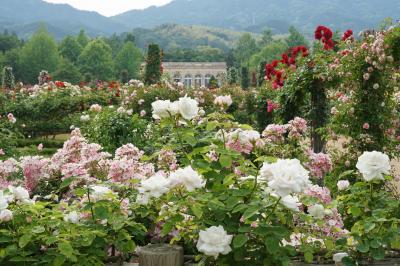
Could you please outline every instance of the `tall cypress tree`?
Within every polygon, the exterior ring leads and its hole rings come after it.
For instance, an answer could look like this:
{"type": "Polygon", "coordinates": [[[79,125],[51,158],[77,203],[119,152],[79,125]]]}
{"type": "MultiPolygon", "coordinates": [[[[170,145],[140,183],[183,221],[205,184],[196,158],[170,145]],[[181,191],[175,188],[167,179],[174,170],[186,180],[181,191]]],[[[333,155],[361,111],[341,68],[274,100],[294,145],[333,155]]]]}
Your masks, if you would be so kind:
{"type": "Polygon", "coordinates": [[[13,89],[15,85],[15,79],[13,73],[12,67],[7,66],[9,67],[4,67],[2,77],[2,85],[3,89],[13,89]]]}
{"type": "Polygon", "coordinates": [[[249,88],[250,83],[249,72],[248,68],[244,66],[241,69],[241,87],[242,89],[246,89],[249,88]]]}
{"type": "Polygon", "coordinates": [[[144,80],[145,84],[150,85],[155,84],[159,82],[161,78],[161,51],[158,44],[150,44],[148,48],[148,52],[146,60],[146,66],[144,80]]]}

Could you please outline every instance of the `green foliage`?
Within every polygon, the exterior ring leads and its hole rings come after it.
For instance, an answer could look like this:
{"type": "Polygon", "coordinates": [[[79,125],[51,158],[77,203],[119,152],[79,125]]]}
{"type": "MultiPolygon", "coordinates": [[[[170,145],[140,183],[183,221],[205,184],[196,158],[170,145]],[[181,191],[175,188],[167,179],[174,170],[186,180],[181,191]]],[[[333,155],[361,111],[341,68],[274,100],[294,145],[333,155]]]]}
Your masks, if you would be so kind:
{"type": "Polygon", "coordinates": [[[10,90],[14,88],[15,84],[15,78],[13,74],[12,67],[5,67],[3,68],[2,79],[2,88],[5,89],[10,89],[10,90]]]}
{"type": "Polygon", "coordinates": [[[241,88],[244,89],[248,89],[250,85],[250,82],[249,71],[247,67],[243,66],[241,69],[241,88]]]}
{"type": "Polygon", "coordinates": [[[237,61],[240,65],[246,65],[248,61],[251,56],[258,51],[258,48],[255,40],[250,33],[246,33],[241,36],[236,45],[235,50],[235,57],[237,61]]]}
{"type": "Polygon", "coordinates": [[[293,26],[292,25],[289,29],[289,35],[287,39],[286,40],[288,47],[303,46],[308,46],[308,42],[304,36],[293,26]]]}
{"type": "Polygon", "coordinates": [[[150,44],[148,48],[148,51],[146,59],[146,65],[144,77],[144,82],[148,85],[150,85],[155,84],[159,82],[161,78],[161,52],[159,46],[156,44],[150,44]]]}
{"type": "Polygon", "coordinates": [[[73,84],[77,84],[82,80],[82,76],[78,68],[72,62],[67,59],[61,58],[58,66],[56,71],[52,75],[54,80],[64,81],[69,82],[73,84]]]}
{"type": "Polygon", "coordinates": [[[220,49],[209,46],[199,46],[193,49],[187,48],[179,48],[181,47],[172,48],[166,51],[163,58],[165,62],[171,61],[172,62],[216,62],[225,61],[225,56],[224,52],[220,49]]]}
{"type": "Polygon", "coordinates": [[[281,54],[287,51],[288,47],[286,43],[282,41],[278,40],[279,41],[273,41],[269,44],[261,49],[259,52],[252,54],[249,60],[249,64],[250,68],[255,69],[259,67],[260,63],[265,62],[265,61],[270,62],[275,59],[279,59],[281,58],[281,54]]]}
{"type": "Polygon", "coordinates": [[[85,136],[93,143],[97,143],[103,146],[105,150],[112,153],[119,147],[126,144],[131,143],[141,149],[145,149],[149,143],[146,137],[146,131],[148,123],[147,120],[140,118],[137,114],[133,116],[126,113],[127,112],[120,113],[113,109],[105,108],[99,113],[95,113],[91,115],[91,120],[87,124],[83,123],[81,127],[85,136]]]}
{"type": "Polygon", "coordinates": [[[111,47],[102,40],[100,39],[96,39],[89,42],[80,55],[78,60],[78,64],[82,73],[90,73],[93,79],[102,80],[106,80],[114,78],[114,64],[112,58],[112,54],[111,47]]]}
{"type": "Polygon", "coordinates": [[[9,34],[8,31],[6,31],[2,34],[0,34],[0,50],[3,54],[4,53],[8,51],[19,47],[20,45],[20,41],[18,37],[15,33],[9,34]]]}
{"type": "Polygon", "coordinates": [[[86,35],[85,30],[81,29],[77,37],[76,38],[77,42],[79,43],[82,48],[82,49],[86,47],[86,46],[89,42],[90,40],[88,36],[86,35]]]}
{"type": "Polygon", "coordinates": [[[227,80],[229,85],[236,85],[238,82],[238,72],[237,68],[233,67],[230,67],[228,70],[227,76],[227,80]]]}
{"type": "Polygon", "coordinates": [[[218,88],[219,86],[218,81],[216,77],[212,75],[209,81],[208,87],[211,88],[218,88]]]}
{"type": "Polygon", "coordinates": [[[142,62],[142,55],[140,50],[135,46],[133,42],[126,42],[125,44],[119,52],[115,60],[117,73],[121,73],[125,69],[128,73],[128,79],[137,79],[139,78],[139,74],[140,66],[142,62]]]}
{"type": "Polygon", "coordinates": [[[21,73],[23,73],[23,77],[21,78],[24,82],[34,84],[37,82],[37,76],[41,70],[45,69],[51,72],[55,71],[58,65],[59,59],[57,45],[55,41],[48,33],[46,29],[42,27],[35,34],[23,47],[20,54],[21,66],[21,73]]]}
{"type": "Polygon", "coordinates": [[[71,36],[68,36],[63,39],[59,45],[59,52],[61,56],[73,63],[76,63],[80,54],[81,54],[83,48],[82,48],[81,44],[77,41],[75,37],[71,36]]]}

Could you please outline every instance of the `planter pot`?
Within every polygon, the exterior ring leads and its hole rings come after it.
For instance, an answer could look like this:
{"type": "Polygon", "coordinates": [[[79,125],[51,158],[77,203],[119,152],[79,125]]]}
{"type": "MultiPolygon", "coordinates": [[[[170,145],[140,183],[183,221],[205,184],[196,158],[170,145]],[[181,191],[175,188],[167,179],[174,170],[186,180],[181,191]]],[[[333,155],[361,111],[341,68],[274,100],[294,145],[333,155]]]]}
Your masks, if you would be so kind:
{"type": "Polygon", "coordinates": [[[183,247],[174,245],[158,244],[152,244],[144,247],[138,248],[137,252],[139,256],[139,266],[184,266],[184,254],[183,247]]]}

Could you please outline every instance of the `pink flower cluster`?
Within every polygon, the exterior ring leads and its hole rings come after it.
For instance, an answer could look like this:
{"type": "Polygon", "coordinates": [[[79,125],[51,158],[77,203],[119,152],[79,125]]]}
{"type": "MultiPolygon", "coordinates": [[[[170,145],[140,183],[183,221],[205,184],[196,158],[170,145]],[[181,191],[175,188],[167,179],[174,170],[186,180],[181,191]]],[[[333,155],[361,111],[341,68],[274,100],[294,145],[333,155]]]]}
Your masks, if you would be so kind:
{"type": "Polygon", "coordinates": [[[146,163],[141,163],[140,160],[143,155],[143,151],[140,150],[132,144],[126,144],[116,150],[115,158],[107,163],[109,171],[108,172],[108,177],[115,182],[129,184],[131,180],[136,179],[140,180],[146,177],[148,177],[154,174],[154,165],[146,163]]]}
{"type": "Polygon", "coordinates": [[[160,169],[164,169],[169,171],[173,171],[177,169],[178,167],[175,151],[174,153],[172,150],[163,149],[159,152],[158,159],[158,166],[160,169]]]}
{"type": "Polygon", "coordinates": [[[44,179],[49,178],[52,172],[50,165],[50,160],[39,156],[27,156],[21,158],[20,165],[21,166],[25,181],[25,187],[29,192],[33,192],[36,188],[40,179],[44,179]]]}
{"type": "Polygon", "coordinates": [[[283,136],[287,133],[288,127],[288,125],[287,125],[272,124],[268,125],[262,133],[262,135],[267,141],[268,142],[276,143],[280,143],[284,141],[285,137],[283,136]]]}
{"type": "MultiPolygon", "coordinates": [[[[329,209],[329,212],[325,214],[324,218],[325,222],[323,226],[316,225],[312,225],[312,230],[323,233],[324,235],[331,236],[337,238],[341,237],[349,232],[343,229],[344,225],[342,218],[336,207],[331,209],[329,209]]],[[[313,185],[308,188],[303,194],[310,196],[319,200],[322,204],[327,205],[333,202],[332,200],[329,189],[325,187],[321,187],[317,185],[313,185]]]]}
{"type": "Polygon", "coordinates": [[[306,133],[307,129],[307,122],[304,118],[296,117],[287,124],[283,125],[276,124],[272,124],[268,125],[262,133],[262,135],[266,140],[267,142],[274,143],[281,143],[285,141],[285,135],[287,134],[290,139],[298,139],[302,137],[306,133]]]}
{"type": "Polygon", "coordinates": [[[229,149],[242,153],[246,154],[250,154],[253,148],[253,147],[252,143],[248,142],[246,142],[242,143],[239,139],[229,138],[226,144],[226,147],[229,149]]]}
{"type": "Polygon", "coordinates": [[[320,153],[315,153],[311,150],[310,149],[307,153],[309,161],[309,162],[304,165],[310,170],[312,176],[316,177],[321,178],[325,175],[332,170],[332,161],[329,155],[328,154],[320,153]]]}

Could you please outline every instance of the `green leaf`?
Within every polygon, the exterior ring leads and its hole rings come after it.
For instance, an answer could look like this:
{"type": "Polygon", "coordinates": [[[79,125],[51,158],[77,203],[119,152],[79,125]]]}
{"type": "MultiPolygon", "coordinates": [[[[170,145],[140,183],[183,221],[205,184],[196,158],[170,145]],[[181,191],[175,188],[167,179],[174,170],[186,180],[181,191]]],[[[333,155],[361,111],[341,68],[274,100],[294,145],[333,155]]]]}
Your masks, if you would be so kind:
{"type": "Polygon", "coordinates": [[[32,233],[37,234],[39,234],[45,232],[45,228],[42,226],[36,226],[32,229],[32,233]]]}
{"type": "Polygon", "coordinates": [[[22,248],[23,248],[31,241],[32,235],[28,233],[29,234],[25,234],[20,237],[19,242],[19,247],[22,248]]]}
{"type": "Polygon", "coordinates": [[[74,257],[73,250],[73,249],[70,243],[65,241],[64,242],[60,242],[58,245],[58,250],[59,248],[60,253],[69,258],[72,257],[74,257]]]}
{"type": "Polygon", "coordinates": [[[305,262],[310,263],[314,262],[313,261],[313,253],[309,251],[308,251],[304,253],[304,256],[305,262]]]}
{"type": "Polygon", "coordinates": [[[248,219],[253,216],[259,212],[259,206],[253,206],[249,207],[243,214],[243,218],[245,219],[248,219]]]}
{"type": "Polygon", "coordinates": [[[248,240],[248,237],[247,236],[243,234],[238,234],[240,235],[236,235],[233,240],[233,247],[235,248],[239,248],[243,246],[248,240]]]}
{"type": "Polygon", "coordinates": [[[384,259],[385,255],[385,252],[383,248],[379,248],[377,249],[373,249],[371,250],[371,254],[373,258],[373,259],[377,260],[381,260],[384,259]]]}
{"type": "Polygon", "coordinates": [[[64,180],[63,181],[60,185],[60,189],[63,189],[69,186],[76,178],[77,177],[72,177],[68,178],[64,180]]]}
{"type": "Polygon", "coordinates": [[[360,216],[362,212],[361,209],[355,206],[352,206],[349,210],[349,214],[351,214],[355,217],[356,217],[360,216]]]}
{"type": "Polygon", "coordinates": [[[279,249],[279,240],[275,238],[271,237],[267,237],[267,239],[265,241],[266,246],[268,250],[271,254],[277,253],[277,252],[279,249]]]}
{"type": "Polygon", "coordinates": [[[66,259],[64,256],[63,256],[60,255],[56,257],[53,262],[53,266],[62,266],[64,263],[66,259]]]}
{"type": "Polygon", "coordinates": [[[230,167],[232,164],[232,158],[230,156],[226,155],[221,155],[219,159],[219,161],[222,167],[230,167]]]}
{"type": "Polygon", "coordinates": [[[201,205],[197,204],[193,204],[195,205],[191,205],[191,207],[190,207],[194,214],[197,218],[201,218],[203,214],[203,212],[201,208],[201,205]]]}
{"type": "Polygon", "coordinates": [[[369,247],[368,243],[359,243],[356,248],[358,248],[356,249],[362,253],[367,253],[369,251],[369,247]]]}

